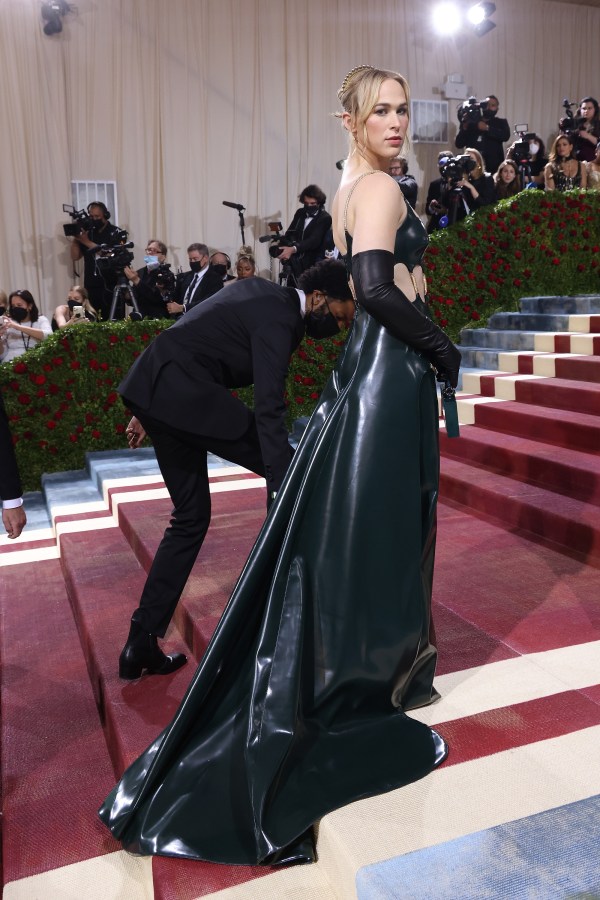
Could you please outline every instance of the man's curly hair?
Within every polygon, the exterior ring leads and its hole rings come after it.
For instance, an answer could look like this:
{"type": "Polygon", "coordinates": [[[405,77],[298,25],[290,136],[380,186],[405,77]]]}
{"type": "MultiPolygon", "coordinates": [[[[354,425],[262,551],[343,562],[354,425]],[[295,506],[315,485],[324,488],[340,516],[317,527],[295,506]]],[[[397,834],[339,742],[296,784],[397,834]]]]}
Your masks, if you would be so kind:
{"type": "Polygon", "coordinates": [[[316,290],[320,290],[331,298],[344,301],[353,299],[348,282],[345,264],[337,260],[324,260],[303,272],[298,281],[299,288],[308,294],[316,290]]]}

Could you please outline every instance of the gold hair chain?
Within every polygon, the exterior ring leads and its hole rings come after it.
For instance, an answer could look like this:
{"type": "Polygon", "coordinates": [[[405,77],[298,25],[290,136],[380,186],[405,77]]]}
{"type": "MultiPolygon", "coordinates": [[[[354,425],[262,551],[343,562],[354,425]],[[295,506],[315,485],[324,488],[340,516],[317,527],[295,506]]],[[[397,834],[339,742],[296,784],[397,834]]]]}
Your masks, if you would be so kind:
{"type": "Polygon", "coordinates": [[[365,70],[374,70],[375,67],[368,65],[361,65],[352,69],[346,76],[338,93],[338,97],[341,99],[341,95],[345,92],[352,77],[358,72],[365,70]]]}

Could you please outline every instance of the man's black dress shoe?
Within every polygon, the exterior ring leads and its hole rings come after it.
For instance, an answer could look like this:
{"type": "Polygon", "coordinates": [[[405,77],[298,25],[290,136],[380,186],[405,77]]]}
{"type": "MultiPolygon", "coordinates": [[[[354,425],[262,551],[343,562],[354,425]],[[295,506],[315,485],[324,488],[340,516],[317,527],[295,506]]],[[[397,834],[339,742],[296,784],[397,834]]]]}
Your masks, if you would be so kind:
{"type": "Polygon", "coordinates": [[[182,667],[187,661],[187,657],[181,653],[167,655],[158,647],[156,635],[141,631],[132,623],[130,633],[119,659],[119,675],[122,679],[133,680],[139,678],[145,670],[149,674],[167,675],[182,667]]]}

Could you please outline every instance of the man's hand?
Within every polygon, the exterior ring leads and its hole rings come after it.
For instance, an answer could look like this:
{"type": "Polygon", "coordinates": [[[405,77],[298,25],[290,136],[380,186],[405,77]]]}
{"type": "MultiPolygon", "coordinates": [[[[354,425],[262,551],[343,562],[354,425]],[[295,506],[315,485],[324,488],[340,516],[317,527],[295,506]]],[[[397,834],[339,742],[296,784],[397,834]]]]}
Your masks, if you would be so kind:
{"type": "Polygon", "coordinates": [[[135,449],[140,447],[146,435],[146,433],[143,427],[137,418],[133,416],[127,426],[126,433],[127,438],[130,449],[135,449]]]}
{"type": "Polygon", "coordinates": [[[2,515],[3,523],[9,539],[15,539],[20,535],[26,523],[26,517],[24,505],[12,508],[3,508],[2,515]]]}
{"type": "Polygon", "coordinates": [[[184,309],[183,305],[173,301],[166,304],[167,309],[170,314],[178,314],[183,313],[184,309]]]}
{"type": "Polygon", "coordinates": [[[293,246],[291,247],[283,247],[277,258],[282,261],[286,261],[290,259],[292,255],[294,255],[297,249],[293,246]]]}
{"type": "Polygon", "coordinates": [[[126,265],[123,270],[126,277],[133,285],[138,285],[141,279],[137,272],[130,267],[126,265]]]}
{"type": "Polygon", "coordinates": [[[480,119],[477,124],[477,128],[481,131],[489,131],[489,125],[485,120],[481,119],[480,119]]]}

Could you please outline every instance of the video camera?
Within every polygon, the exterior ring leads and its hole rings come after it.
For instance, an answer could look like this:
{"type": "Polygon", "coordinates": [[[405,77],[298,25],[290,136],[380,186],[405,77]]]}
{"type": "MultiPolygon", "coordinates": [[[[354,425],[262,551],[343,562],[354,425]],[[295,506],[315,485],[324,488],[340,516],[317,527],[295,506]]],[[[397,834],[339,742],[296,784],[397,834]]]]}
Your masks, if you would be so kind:
{"type": "Polygon", "coordinates": [[[457,116],[461,125],[475,125],[484,117],[487,110],[488,104],[487,100],[478,101],[475,96],[471,96],[457,107],[457,116]]]}
{"type": "Polygon", "coordinates": [[[530,141],[536,139],[536,134],[528,131],[528,124],[515,124],[514,129],[514,133],[519,139],[513,143],[511,150],[513,155],[514,162],[518,165],[522,166],[527,165],[531,162],[530,141]]]}
{"type": "Polygon", "coordinates": [[[161,263],[154,271],[156,274],[156,285],[161,291],[163,302],[168,303],[173,301],[176,283],[176,275],[171,269],[171,264],[167,263],[161,263]]]}
{"type": "Polygon", "coordinates": [[[463,154],[453,157],[446,157],[441,160],[439,166],[440,175],[454,187],[477,166],[477,162],[468,154],[463,154]]]}
{"type": "Polygon", "coordinates": [[[559,120],[558,127],[560,132],[568,137],[573,138],[577,136],[579,130],[582,128],[586,121],[584,117],[574,115],[572,108],[579,106],[574,102],[570,102],[566,97],[562,103],[565,112],[563,117],[559,120]]]}
{"type": "Polygon", "coordinates": [[[271,233],[263,236],[259,237],[259,242],[263,243],[269,241],[270,243],[268,250],[270,257],[277,259],[282,248],[293,246],[293,241],[281,233],[283,229],[282,223],[279,221],[274,222],[269,222],[268,225],[271,233]]]}
{"type": "Polygon", "coordinates": [[[77,237],[82,231],[89,232],[94,225],[94,221],[86,210],[76,210],[74,206],[65,204],[62,207],[64,212],[70,215],[72,222],[63,225],[63,229],[65,237],[77,237]]]}
{"type": "Polygon", "coordinates": [[[128,232],[123,229],[118,229],[112,236],[112,243],[108,244],[100,244],[98,252],[96,256],[96,265],[100,273],[107,282],[107,276],[123,275],[123,268],[130,266],[135,254],[129,251],[134,247],[134,243],[128,241],[128,232]]]}

